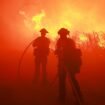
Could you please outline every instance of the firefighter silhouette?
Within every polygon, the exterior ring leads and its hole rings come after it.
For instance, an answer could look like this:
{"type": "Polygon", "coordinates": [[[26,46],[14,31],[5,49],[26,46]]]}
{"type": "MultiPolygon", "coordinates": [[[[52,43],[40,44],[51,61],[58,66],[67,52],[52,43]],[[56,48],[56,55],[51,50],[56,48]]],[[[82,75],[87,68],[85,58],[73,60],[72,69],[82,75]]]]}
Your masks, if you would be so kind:
{"type": "Polygon", "coordinates": [[[49,54],[49,47],[50,41],[46,36],[46,34],[49,32],[44,28],[40,30],[41,36],[38,37],[34,40],[33,45],[34,49],[35,63],[35,73],[33,82],[36,83],[37,83],[40,77],[41,69],[42,71],[42,79],[43,83],[46,83],[47,81],[47,75],[46,68],[47,62],[47,58],[49,54]]]}
{"type": "Polygon", "coordinates": [[[76,97],[82,102],[83,100],[82,93],[81,93],[79,85],[76,79],[75,75],[80,72],[80,67],[82,62],[81,61],[81,54],[82,54],[80,49],[77,49],[75,43],[71,38],[67,37],[69,34],[70,33],[68,29],[64,28],[62,28],[58,31],[58,35],[60,35],[60,37],[57,42],[56,44],[56,48],[55,53],[57,55],[58,59],[58,69],[59,85],[59,99],[61,102],[65,102],[66,96],[66,78],[68,73],[68,76],[72,83],[73,93],[74,91],[75,95],[79,95],[76,97]]]}

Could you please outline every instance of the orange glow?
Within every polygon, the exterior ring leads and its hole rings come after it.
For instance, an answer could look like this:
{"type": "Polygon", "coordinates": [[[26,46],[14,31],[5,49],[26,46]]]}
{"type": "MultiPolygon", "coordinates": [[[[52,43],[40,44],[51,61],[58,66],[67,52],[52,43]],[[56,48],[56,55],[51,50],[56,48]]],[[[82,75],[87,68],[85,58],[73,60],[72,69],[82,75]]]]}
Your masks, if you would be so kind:
{"type": "MultiPolygon", "coordinates": [[[[92,17],[93,15],[94,19],[94,21],[92,18],[88,17],[88,20],[85,21],[85,18],[84,18],[86,14],[81,14],[83,13],[73,8],[73,10],[69,10],[68,6],[65,7],[67,11],[62,11],[62,13],[60,17],[58,15],[56,16],[60,18],[56,21],[55,20],[53,16],[52,20],[48,18],[46,11],[44,9],[40,11],[40,12],[35,15],[30,16],[32,17],[26,16],[28,15],[24,12],[26,11],[20,11],[20,14],[24,16],[24,23],[26,27],[28,27],[33,33],[33,31],[38,32],[41,28],[45,27],[49,32],[48,37],[52,39],[53,40],[55,40],[57,37],[57,31],[60,29],[58,28],[65,27],[69,29],[69,30],[74,31],[80,30],[80,33],[78,33],[79,35],[78,40],[76,40],[79,45],[80,43],[80,45],[89,41],[88,37],[85,33],[84,35],[84,31],[88,32],[89,30],[90,32],[90,34],[94,30],[98,31],[103,30],[103,26],[102,28],[101,25],[96,25],[97,23],[96,15],[95,14],[91,14],[91,11],[90,13],[92,17]],[[82,21],[82,25],[79,23],[78,22],[78,21],[82,21]],[[87,28],[87,29],[85,28],[86,26],[87,28]],[[86,23],[83,23],[84,22],[86,23]],[[83,25],[85,26],[82,26],[83,25]]],[[[105,41],[103,37],[101,36],[103,35],[98,34],[100,41],[99,39],[98,45],[101,47],[105,47],[105,41]]],[[[91,35],[92,35],[91,37],[92,37],[94,36],[92,34],[91,35]]],[[[67,3],[66,5],[68,5],[67,3]]],[[[73,36],[72,34],[71,36],[73,36]]]]}
{"type": "MultiPolygon", "coordinates": [[[[76,78],[79,82],[80,86],[83,91],[84,98],[86,98],[86,102],[91,103],[91,105],[105,105],[104,96],[105,98],[105,39],[105,0],[1,0],[0,3],[0,60],[1,58],[0,65],[0,87],[1,85],[0,92],[0,99],[1,97],[0,103],[4,103],[5,105],[14,104],[20,104],[27,105],[28,103],[37,105],[38,104],[49,105],[50,101],[55,104],[59,104],[56,99],[57,98],[58,82],[57,74],[58,72],[58,62],[57,57],[54,53],[56,43],[56,39],[59,37],[57,33],[60,28],[64,27],[70,30],[70,37],[76,41],[77,47],[82,50],[82,59],[83,61],[80,73],[76,75],[76,78]],[[42,27],[46,28],[49,32],[47,35],[51,40],[50,48],[52,49],[48,57],[47,71],[48,75],[48,85],[46,86],[40,82],[37,86],[32,84],[33,77],[35,72],[35,58],[33,55],[33,47],[31,46],[27,50],[23,58],[21,69],[21,75],[22,77],[20,83],[17,80],[17,69],[20,58],[24,51],[31,41],[32,41],[39,35],[40,35],[39,31],[42,27]],[[53,87],[49,87],[51,82],[55,84],[51,85],[53,87]],[[48,86],[48,92],[42,88],[47,89],[48,86]],[[52,91],[50,98],[50,90],[52,91]],[[13,86],[12,84],[13,81],[13,86]]],[[[75,98],[72,93],[71,83],[67,85],[68,92],[67,95],[68,95],[66,103],[71,104],[75,103],[75,98]]]]}

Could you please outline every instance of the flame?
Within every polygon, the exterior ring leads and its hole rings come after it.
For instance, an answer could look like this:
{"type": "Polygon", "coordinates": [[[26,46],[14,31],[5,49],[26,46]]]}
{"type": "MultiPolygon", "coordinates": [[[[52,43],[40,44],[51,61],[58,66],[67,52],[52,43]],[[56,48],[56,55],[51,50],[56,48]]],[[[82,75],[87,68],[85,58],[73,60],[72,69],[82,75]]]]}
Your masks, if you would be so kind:
{"type": "MultiPolygon", "coordinates": [[[[77,23],[75,22],[79,23],[78,22],[73,20],[77,20],[79,19],[83,21],[84,21],[82,14],[78,12],[76,12],[69,10],[65,12],[61,11],[63,12],[59,18],[59,20],[55,21],[56,19],[51,20],[48,16],[47,18],[46,12],[43,10],[41,10],[41,12],[37,14],[30,17],[28,16],[27,15],[24,11],[20,11],[20,14],[24,16],[24,22],[25,26],[29,28],[30,29],[31,29],[36,32],[37,30],[37,32],[42,28],[44,27],[45,28],[49,31],[48,37],[54,41],[56,40],[57,36],[57,31],[62,27],[68,28],[68,29],[72,31],[73,30],[77,31],[75,27],[74,28],[73,23],[77,23]],[[47,24],[44,24],[45,23],[47,24]]],[[[98,44],[99,47],[105,48],[105,34],[101,32],[102,33],[93,32],[95,33],[90,32],[90,34],[82,32],[84,31],[82,30],[79,31],[81,32],[77,32],[77,36],[75,35],[70,35],[73,36],[77,39],[75,39],[77,43],[77,44],[82,45],[84,44],[86,46],[87,44],[85,43],[92,43],[90,42],[89,42],[89,38],[90,38],[95,41],[92,41],[96,43],[94,44],[98,44]],[[99,41],[96,41],[97,40],[99,41]]],[[[99,30],[101,29],[97,26],[94,26],[96,24],[96,23],[95,19],[90,26],[93,26],[95,27],[94,28],[94,29],[99,30]]],[[[91,19],[89,17],[88,22],[91,23],[91,19]]],[[[76,26],[81,29],[81,27],[79,26],[80,27],[76,26]]],[[[88,28],[87,31],[90,31],[88,28]]],[[[92,29],[92,27],[89,28],[92,29]]],[[[95,17],[94,15],[93,17],[95,17]]]]}
{"type": "Polygon", "coordinates": [[[100,47],[105,48],[105,33],[101,33],[103,34],[99,34],[99,40],[98,44],[100,47]]]}
{"type": "Polygon", "coordinates": [[[35,26],[34,24],[34,28],[35,30],[39,30],[43,27],[42,23],[42,20],[46,15],[43,9],[41,12],[41,13],[38,14],[32,17],[32,22],[34,22],[35,26]]]}
{"type": "Polygon", "coordinates": [[[47,16],[45,21],[44,19],[46,15],[45,11],[43,9],[40,13],[32,17],[32,21],[34,24],[34,30],[40,31],[39,30],[44,27],[50,32],[50,35],[47,36],[49,37],[53,40],[55,40],[57,36],[57,31],[60,30],[58,29],[62,27],[71,28],[72,25],[71,24],[68,20],[65,20],[65,18],[63,18],[59,21],[61,22],[51,22],[51,21],[47,16]],[[46,24],[43,24],[43,19],[44,21],[46,24]]]}
{"type": "Polygon", "coordinates": [[[85,34],[81,34],[79,38],[80,42],[87,42],[88,40],[88,39],[85,34]]]}

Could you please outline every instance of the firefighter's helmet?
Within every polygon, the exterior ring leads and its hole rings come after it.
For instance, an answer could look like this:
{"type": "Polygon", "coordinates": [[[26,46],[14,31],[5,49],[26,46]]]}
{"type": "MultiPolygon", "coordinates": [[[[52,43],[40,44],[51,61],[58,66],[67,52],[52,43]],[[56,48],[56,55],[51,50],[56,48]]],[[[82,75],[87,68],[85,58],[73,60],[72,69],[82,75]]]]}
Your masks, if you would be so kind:
{"type": "Polygon", "coordinates": [[[48,31],[44,28],[43,28],[39,31],[42,33],[48,33],[48,31]]]}
{"type": "Polygon", "coordinates": [[[69,35],[70,31],[69,30],[65,28],[61,28],[58,32],[59,35],[69,35]]]}

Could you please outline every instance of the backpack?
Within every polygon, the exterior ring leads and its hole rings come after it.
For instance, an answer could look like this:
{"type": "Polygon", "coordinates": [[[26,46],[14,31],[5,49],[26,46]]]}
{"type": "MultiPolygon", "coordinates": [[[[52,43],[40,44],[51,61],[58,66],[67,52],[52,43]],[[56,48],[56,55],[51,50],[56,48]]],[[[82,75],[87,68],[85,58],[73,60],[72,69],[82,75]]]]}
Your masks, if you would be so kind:
{"type": "Polygon", "coordinates": [[[73,73],[79,73],[80,72],[80,68],[82,64],[82,53],[80,49],[75,48],[75,49],[70,52],[68,52],[68,53],[64,60],[64,65],[67,66],[68,69],[73,73]]]}
{"type": "Polygon", "coordinates": [[[56,55],[58,55],[59,61],[60,63],[58,64],[62,65],[63,64],[69,69],[73,72],[75,73],[79,73],[80,72],[80,68],[82,64],[82,54],[81,50],[75,47],[75,42],[71,39],[68,38],[68,39],[62,41],[62,39],[59,39],[57,43],[57,48],[55,52],[56,55]]]}

